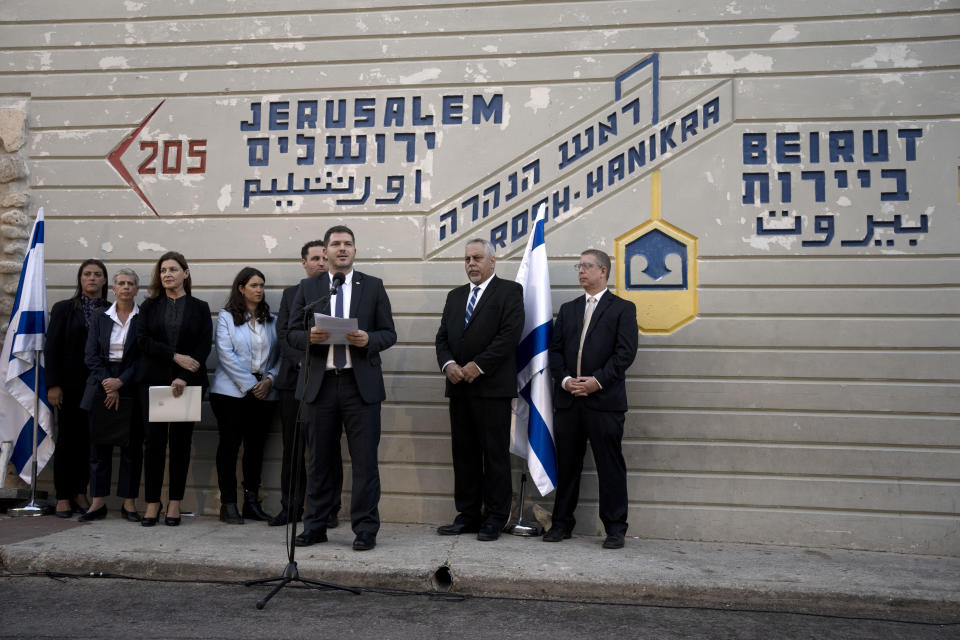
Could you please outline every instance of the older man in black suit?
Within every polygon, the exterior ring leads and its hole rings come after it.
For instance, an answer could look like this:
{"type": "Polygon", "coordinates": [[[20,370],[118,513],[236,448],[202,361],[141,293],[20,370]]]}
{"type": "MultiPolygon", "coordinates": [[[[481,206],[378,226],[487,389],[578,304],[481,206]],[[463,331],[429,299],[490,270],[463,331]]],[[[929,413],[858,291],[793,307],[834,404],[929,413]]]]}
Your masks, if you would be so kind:
{"type": "MultiPolygon", "coordinates": [[[[380,524],[379,515],[380,482],[377,458],[381,427],[380,414],[381,402],[386,398],[379,354],[397,341],[389,300],[381,279],[353,270],[356,248],[353,232],[346,226],[334,226],[327,230],[324,240],[329,272],[302,280],[293,303],[287,336],[288,345],[301,349],[309,339],[311,357],[306,380],[302,376],[297,384],[297,398],[304,401],[304,422],[309,459],[306,490],[307,514],[304,520],[304,531],[294,540],[298,547],[327,541],[326,528],[337,498],[334,449],[339,449],[341,432],[346,431],[352,467],[351,523],[355,536],[353,549],[359,551],[374,549],[380,524]],[[347,334],[348,345],[329,345],[330,332],[315,326],[306,329],[302,323],[304,312],[311,309],[320,313],[358,319],[358,329],[347,334]],[[341,285],[332,293],[333,274],[342,274],[341,285]]],[[[313,313],[308,313],[308,324],[313,324],[313,313]]]]}
{"type": "Polygon", "coordinates": [[[550,366],[555,386],[554,430],[558,465],[558,480],[551,528],[544,536],[544,541],[557,542],[570,537],[575,524],[574,512],[577,506],[586,441],[590,442],[597,470],[599,486],[599,513],[607,534],[602,547],[615,550],[624,546],[628,509],[626,468],[621,446],[627,402],[625,372],[635,359],[638,345],[638,331],[635,305],[606,290],[611,266],[609,256],[602,251],[590,249],[581,254],[577,267],[579,282],[586,293],[561,306],[554,328],[549,355],[550,366]]]}
{"type": "Polygon", "coordinates": [[[477,539],[483,541],[496,540],[509,517],[512,494],[509,453],[511,399],[517,396],[515,351],[524,325],[523,292],[518,283],[497,278],[494,274],[496,260],[492,243],[476,238],[466,243],[464,265],[470,284],[455,288],[448,293],[436,342],[438,363],[446,377],[446,395],[449,399],[452,451],[455,481],[455,504],[459,513],[453,523],[438,528],[439,535],[458,535],[462,533],[477,533],[477,539]]]}

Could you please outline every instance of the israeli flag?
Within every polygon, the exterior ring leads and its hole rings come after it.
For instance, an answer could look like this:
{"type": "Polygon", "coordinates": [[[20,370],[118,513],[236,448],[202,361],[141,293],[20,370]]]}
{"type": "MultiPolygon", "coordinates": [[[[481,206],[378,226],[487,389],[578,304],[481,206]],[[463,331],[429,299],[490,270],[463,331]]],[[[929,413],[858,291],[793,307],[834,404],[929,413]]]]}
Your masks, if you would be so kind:
{"type": "Polygon", "coordinates": [[[513,454],[527,459],[529,474],[543,496],[555,489],[557,481],[557,468],[553,424],[553,413],[548,356],[553,318],[547,257],[544,239],[544,229],[546,221],[546,205],[540,205],[516,279],[524,288],[525,322],[521,340],[517,348],[518,386],[518,397],[514,402],[510,449],[513,454]]]}
{"type": "Polygon", "coordinates": [[[0,442],[13,442],[13,451],[11,459],[23,481],[31,482],[33,447],[33,419],[35,388],[35,366],[40,366],[39,387],[39,430],[37,434],[38,450],[37,470],[41,470],[54,453],[52,413],[47,403],[43,364],[47,311],[44,271],[44,219],[42,207],[38,212],[31,235],[29,247],[24,260],[11,316],[0,355],[0,442]]]}

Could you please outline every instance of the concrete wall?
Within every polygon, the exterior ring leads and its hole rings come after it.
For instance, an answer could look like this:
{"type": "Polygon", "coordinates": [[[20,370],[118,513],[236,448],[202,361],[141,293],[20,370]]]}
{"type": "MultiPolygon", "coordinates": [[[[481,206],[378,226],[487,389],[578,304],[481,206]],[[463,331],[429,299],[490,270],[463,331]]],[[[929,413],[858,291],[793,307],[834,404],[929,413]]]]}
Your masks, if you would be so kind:
{"type": "MultiPolygon", "coordinates": [[[[663,279],[631,277],[621,289],[650,312],[628,383],[631,403],[624,446],[629,472],[631,534],[649,537],[848,547],[954,555],[960,552],[960,399],[957,104],[960,2],[928,0],[690,3],[601,0],[500,3],[455,0],[415,8],[401,2],[254,3],[244,0],[52,3],[6,1],[0,31],[0,106],[27,113],[24,150],[30,177],[0,184],[4,222],[45,206],[50,303],[70,294],[78,261],[96,255],[113,267],[134,266],[144,278],[162,250],[179,249],[190,259],[197,293],[217,310],[238,267],[251,263],[267,273],[270,304],[277,306],[281,288],[299,279],[298,249],[332,224],[347,223],[358,233],[358,267],[387,280],[400,342],[384,354],[388,400],[383,409],[381,514],[389,521],[444,522],[454,515],[447,415],[432,344],[446,290],[465,281],[459,258],[464,239],[482,234],[502,243],[499,274],[514,277],[534,206],[545,199],[550,211],[547,239],[555,308],[578,292],[571,263],[587,245],[614,252],[617,238],[625,239],[614,270],[623,273],[656,216],[678,233],[691,278],[670,289],[663,279]],[[683,298],[688,318],[657,326],[673,298],[683,298]],[[368,146],[363,163],[349,161],[364,136],[368,146]],[[341,99],[348,122],[337,123],[341,99]]],[[[213,456],[217,435],[209,422],[196,436],[188,505],[211,513],[217,505],[213,456]]],[[[596,533],[596,479],[589,460],[578,527],[596,533]]],[[[279,438],[273,437],[265,471],[268,505],[277,501],[279,438]]],[[[642,254],[649,264],[668,255],[659,244],[642,254]]],[[[16,258],[16,234],[11,229],[6,251],[16,258]]]]}

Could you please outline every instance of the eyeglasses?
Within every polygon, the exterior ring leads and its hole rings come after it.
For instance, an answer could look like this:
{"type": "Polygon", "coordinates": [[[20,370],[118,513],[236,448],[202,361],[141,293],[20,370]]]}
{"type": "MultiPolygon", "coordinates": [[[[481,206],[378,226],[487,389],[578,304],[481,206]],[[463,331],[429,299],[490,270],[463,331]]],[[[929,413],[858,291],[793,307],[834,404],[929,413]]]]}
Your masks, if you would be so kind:
{"type": "Polygon", "coordinates": [[[593,263],[577,263],[573,266],[578,273],[581,270],[588,270],[592,268],[598,266],[593,263]]]}

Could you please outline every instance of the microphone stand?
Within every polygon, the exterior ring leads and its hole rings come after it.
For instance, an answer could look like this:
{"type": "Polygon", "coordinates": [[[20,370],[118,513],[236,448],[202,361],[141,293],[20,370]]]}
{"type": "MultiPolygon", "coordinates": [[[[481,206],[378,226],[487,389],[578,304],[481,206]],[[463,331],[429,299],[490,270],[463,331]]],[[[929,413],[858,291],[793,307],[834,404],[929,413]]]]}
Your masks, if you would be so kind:
{"type": "MultiPolygon", "coordinates": [[[[342,585],[300,577],[295,559],[297,522],[295,505],[291,504],[288,507],[288,520],[287,524],[289,535],[287,542],[288,562],[281,575],[276,577],[246,581],[245,586],[276,584],[268,595],[256,603],[256,608],[261,611],[271,599],[284,587],[293,581],[314,589],[326,589],[347,591],[357,595],[362,594],[359,589],[342,585]]],[[[298,485],[301,465],[304,456],[303,415],[305,400],[300,398],[294,431],[294,449],[292,459],[296,461],[295,470],[288,480],[288,493],[292,503],[295,499],[295,489],[298,485]]],[[[303,389],[305,390],[309,379],[311,352],[310,334],[308,320],[308,314],[318,305],[328,301],[333,292],[331,289],[331,293],[310,303],[304,308],[302,324],[306,330],[304,363],[301,372],[303,389]]]]}

